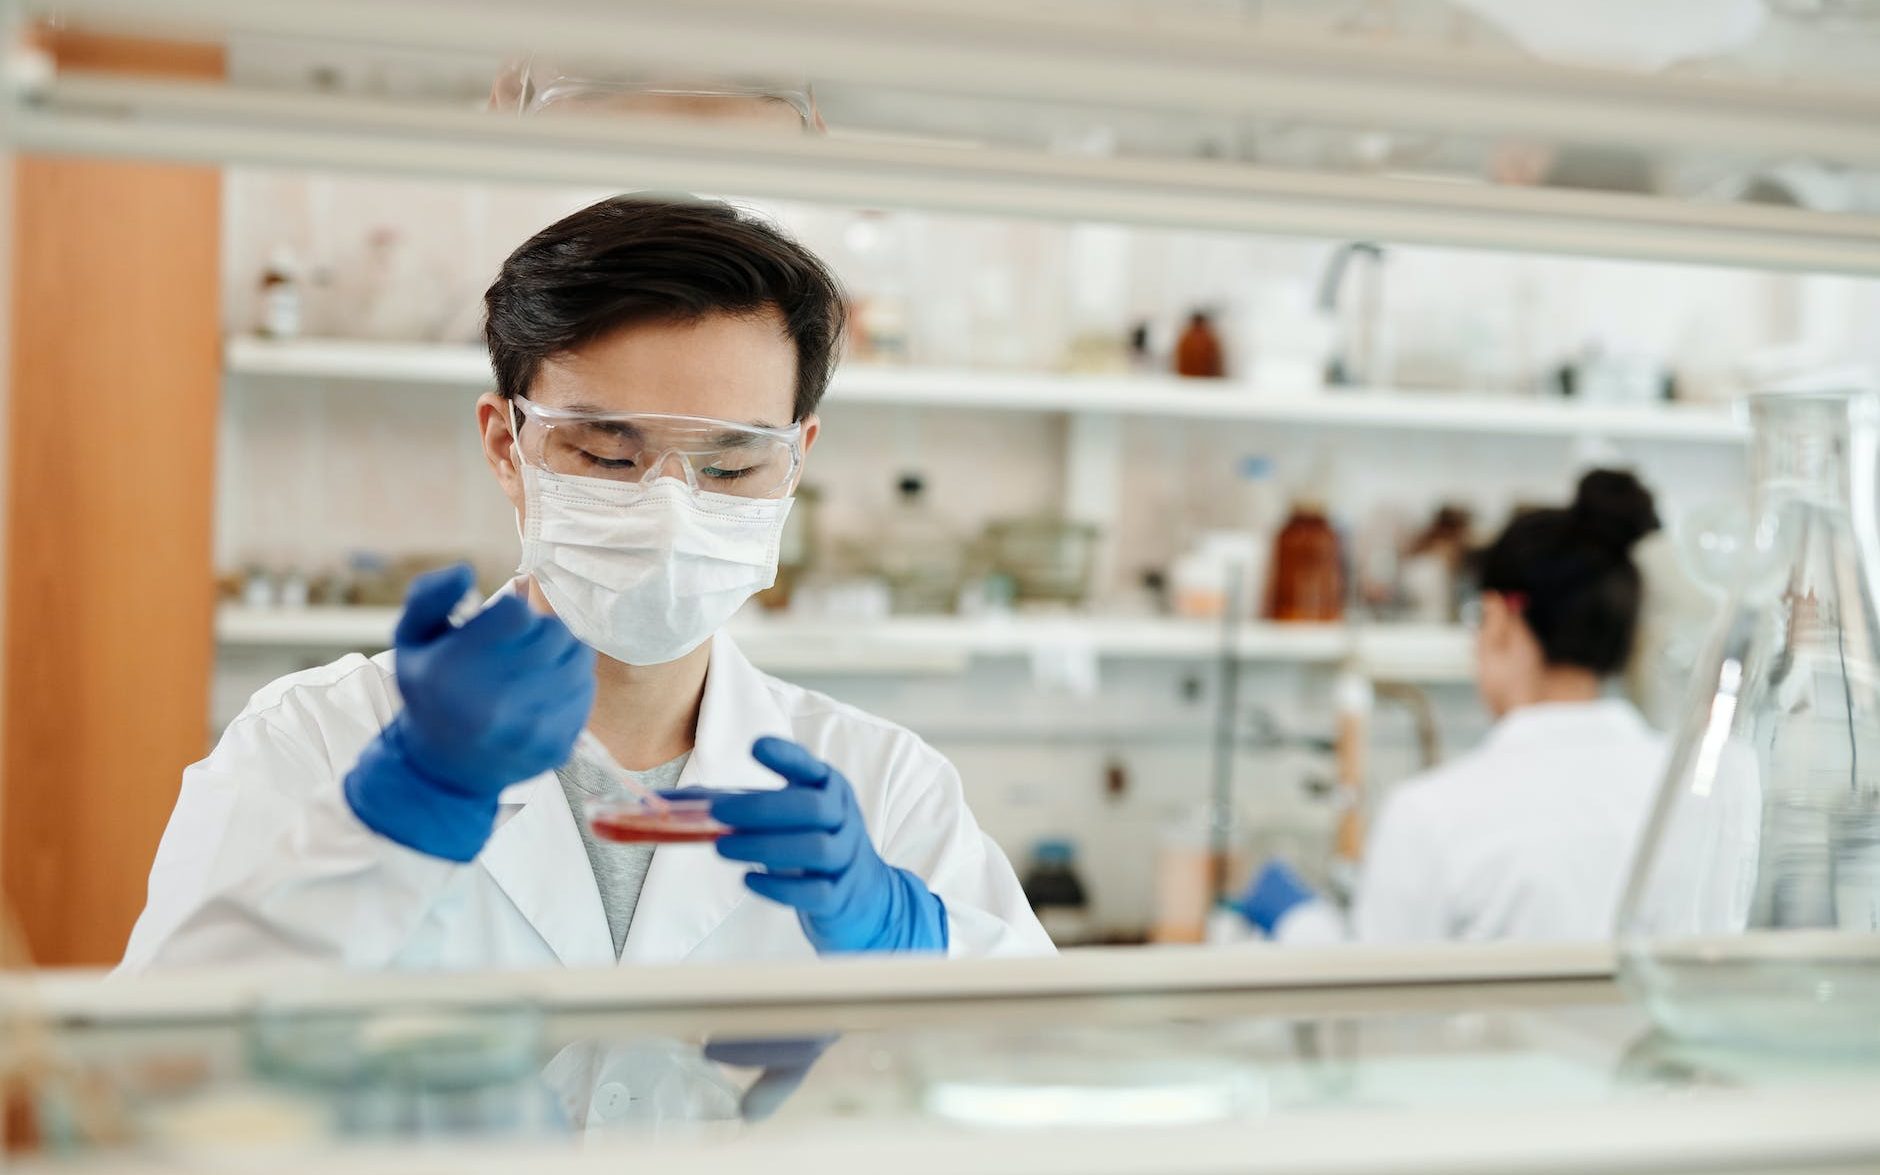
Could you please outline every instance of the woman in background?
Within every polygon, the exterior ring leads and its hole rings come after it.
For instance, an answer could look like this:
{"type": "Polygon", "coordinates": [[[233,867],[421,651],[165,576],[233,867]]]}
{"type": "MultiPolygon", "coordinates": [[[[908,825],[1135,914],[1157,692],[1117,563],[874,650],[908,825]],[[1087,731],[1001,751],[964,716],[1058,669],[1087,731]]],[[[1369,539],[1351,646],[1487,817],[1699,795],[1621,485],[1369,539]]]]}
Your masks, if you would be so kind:
{"type": "Polygon", "coordinates": [[[1607,684],[1631,658],[1644,588],[1631,548],[1660,525],[1650,493],[1629,473],[1597,469],[1584,476],[1571,506],[1529,512],[1514,519],[1481,557],[1481,614],[1475,649],[1475,683],[1496,724],[1479,748],[1396,788],[1381,809],[1367,851],[1348,927],[1283,864],[1269,864],[1237,908],[1270,936],[1284,942],[1323,941],[1347,935],[1364,942],[1518,939],[1563,940],[1609,938],[1621,891],[1668,749],[1628,701],[1606,695],[1607,684]]]}

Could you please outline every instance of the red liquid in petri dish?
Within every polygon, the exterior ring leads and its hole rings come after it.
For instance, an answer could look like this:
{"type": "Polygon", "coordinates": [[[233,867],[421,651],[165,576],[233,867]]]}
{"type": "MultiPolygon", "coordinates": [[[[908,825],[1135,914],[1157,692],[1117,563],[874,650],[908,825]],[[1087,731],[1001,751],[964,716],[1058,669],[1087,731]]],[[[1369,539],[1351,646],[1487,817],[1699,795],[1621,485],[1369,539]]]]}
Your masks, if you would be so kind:
{"type": "Polygon", "coordinates": [[[598,814],[590,818],[590,826],[597,838],[619,843],[649,843],[662,844],[703,843],[716,841],[729,830],[708,818],[703,822],[692,816],[649,811],[641,813],[616,813],[598,814]]]}

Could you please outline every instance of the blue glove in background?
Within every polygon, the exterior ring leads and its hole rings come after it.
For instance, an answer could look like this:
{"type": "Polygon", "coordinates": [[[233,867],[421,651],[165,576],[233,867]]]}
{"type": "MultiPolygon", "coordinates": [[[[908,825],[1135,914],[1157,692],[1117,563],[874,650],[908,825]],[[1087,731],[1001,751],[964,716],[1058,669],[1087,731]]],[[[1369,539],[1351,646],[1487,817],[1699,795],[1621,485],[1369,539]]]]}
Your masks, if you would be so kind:
{"type": "Polygon", "coordinates": [[[594,652],[576,640],[559,619],[534,612],[522,597],[504,596],[457,628],[449,616],[474,583],[471,568],[461,564],[419,577],[412,586],[394,636],[395,673],[404,708],[366,749],[343,783],[346,800],[360,820],[379,834],[420,852],[462,863],[474,858],[492,833],[500,791],[566,763],[588,718],[595,692],[594,652]]]}
{"type": "Polygon", "coordinates": [[[1319,899],[1316,893],[1286,862],[1275,860],[1267,863],[1243,895],[1233,904],[1233,908],[1270,936],[1283,918],[1295,908],[1319,899]]]}
{"type": "Polygon", "coordinates": [[[913,873],[885,864],[874,847],[850,784],[840,773],[792,741],[767,737],[755,742],[753,758],[788,781],[782,790],[723,795],[713,799],[712,816],[734,830],[716,842],[721,857],[763,867],[747,875],[746,884],[757,894],[795,909],[807,937],[820,953],[868,951],[944,951],[949,943],[945,905],[913,873]]]}

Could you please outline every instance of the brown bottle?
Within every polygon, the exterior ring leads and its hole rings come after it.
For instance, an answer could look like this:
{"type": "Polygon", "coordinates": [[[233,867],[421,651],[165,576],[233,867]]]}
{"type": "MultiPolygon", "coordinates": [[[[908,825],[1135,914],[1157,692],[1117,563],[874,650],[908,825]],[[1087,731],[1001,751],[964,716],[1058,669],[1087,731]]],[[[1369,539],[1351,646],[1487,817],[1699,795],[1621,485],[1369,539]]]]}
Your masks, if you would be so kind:
{"type": "Polygon", "coordinates": [[[1342,618],[1344,599],[1343,569],[1338,537],[1319,502],[1296,501],[1290,516],[1276,537],[1267,614],[1270,619],[1282,622],[1336,622],[1342,618]]]}
{"type": "Polygon", "coordinates": [[[1224,361],[1221,345],[1207,313],[1196,310],[1176,344],[1174,368],[1178,375],[1189,377],[1220,378],[1225,375],[1224,361]]]}

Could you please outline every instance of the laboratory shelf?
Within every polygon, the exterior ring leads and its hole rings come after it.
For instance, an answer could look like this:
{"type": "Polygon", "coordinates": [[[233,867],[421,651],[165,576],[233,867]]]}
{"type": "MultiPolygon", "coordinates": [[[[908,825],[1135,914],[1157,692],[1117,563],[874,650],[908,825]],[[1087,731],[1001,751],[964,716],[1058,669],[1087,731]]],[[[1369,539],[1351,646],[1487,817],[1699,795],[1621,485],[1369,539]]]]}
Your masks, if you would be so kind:
{"type": "Polygon", "coordinates": [[[373,649],[387,648],[400,611],[390,607],[263,607],[240,605],[222,605],[216,613],[216,632],[218,643],[225,646],[373,649]]]}
{"type": "Polygon", "coordinates": [[[226,343],[224,363],[226,374],[300,379],[435,384],[485,389],[494,386],[488,353],[482,345],[313,338],[282,340],[233,335],[226,343]]]}
{"type": "MultiPolygon", "coordinates": [[[[1277,395],[1238,381],[1192,381],[1170,376],[1107,376],[850,365],[838,370],[827,399],[832,404],[1055,412],[1459,433],[1656,440],[1740,445],[1748,434],[1743,420],[1729,409],[1691,406],[1633,407],[1593,405],[1558,399],[1463,392],[1343,389],[1277,395]]],[[[278,341],[236,336],[227,342],[226,369],[229,376],[433,385],[481,389],[491,385],[487,356],[481,346],[316,339],[278,341]]]]}
{"type": "Polygon", "coordinates": [[[1594,435],[1623,438],[1742,443],[1747,430],[1731,411],[1693,407],[1611,407],[1547,398],[1460,392],[1351,388],[1302,393],[1271,393],[1242,382],[1185,380],[1174,376],[1098,376],[854,367],[839,372],[829,394],[833,402],[1072,412],[1344,427],[1552,436],[1594,435]]]}
{"type": "MultiPolygon", "coordinates": [[[[728,630],[758,666],[777,673],[942,674],[963,672],[975,658],[1033,658],[1060,664],[1077,657],[1116,661],[1208,661],[1221,657],[1222,635],[1216,623],[1155,617],[1020,616],[979,619],[949,617],[900,617],[875,621],[760,616],[736,618],[728,630]]],[[[1242,626],[1236,641],[1237,656],[1248,662],[1336,665],[1349,661],[1375,677],[1433,682],[1466,680],[1471,669],[1468,633],[1457,626],[1402,624],[1364,626],[1254,623],[1242,626]]],[[[217,639],[224,648],[275,649],[380,649],[388,645],[397,614],[394,608],[336,607],[278,608],[225,605],[217,613],[217,639]]]]}

